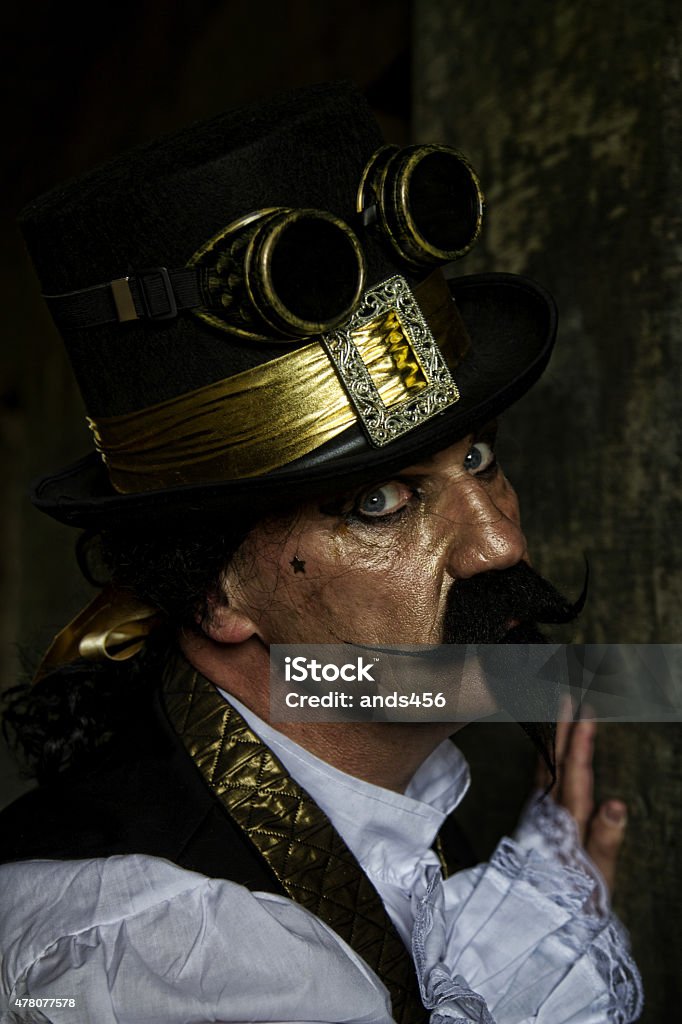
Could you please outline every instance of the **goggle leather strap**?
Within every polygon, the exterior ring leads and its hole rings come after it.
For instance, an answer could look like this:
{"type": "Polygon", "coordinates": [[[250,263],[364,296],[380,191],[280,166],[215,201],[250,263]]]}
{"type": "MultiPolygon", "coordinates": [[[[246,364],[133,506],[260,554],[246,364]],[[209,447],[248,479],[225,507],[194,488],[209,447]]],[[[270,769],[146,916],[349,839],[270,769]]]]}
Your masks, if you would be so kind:
{"type": "Polygon", "coordinates": [[[164,267],[147,268],[132,275],[88,288],[58,295],[43,295],[57,327],[69,329],[93,327],[109,323],[124,322],[138,319],[163,320],[175,318],[180,311],[197,308],[206,305],[202,287],[203,272],[195,267],[170,270],[164,267]]]}

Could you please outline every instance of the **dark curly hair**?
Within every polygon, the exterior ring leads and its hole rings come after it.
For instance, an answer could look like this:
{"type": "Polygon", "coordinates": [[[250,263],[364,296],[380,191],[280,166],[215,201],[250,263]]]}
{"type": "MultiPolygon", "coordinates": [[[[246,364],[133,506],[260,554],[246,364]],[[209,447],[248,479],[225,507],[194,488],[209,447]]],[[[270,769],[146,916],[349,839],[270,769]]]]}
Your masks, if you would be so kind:
{"type": "Polygon", "coordinates": [[[20,757],[27,773],[43,784],[65,770],[84,771],[125,724],[130,707],[152,693],[159,681],[161,671],[181,629],[193,629],[208,615],[207,596],[219,586],[221,574],[253,524],[230,525],[227,515],[218,520],[156,522],[146,527],[120,528],[82,534],[76,544],[77,559],[85,578],[98,586],[108,582],[132,591],[139,599],[160,609],[165,623],[155,630],[140,653],[127,661],[92,662],[81,659],[47,675],[32,687],[29,678],[3,693],[2,733],[20,757]]]}

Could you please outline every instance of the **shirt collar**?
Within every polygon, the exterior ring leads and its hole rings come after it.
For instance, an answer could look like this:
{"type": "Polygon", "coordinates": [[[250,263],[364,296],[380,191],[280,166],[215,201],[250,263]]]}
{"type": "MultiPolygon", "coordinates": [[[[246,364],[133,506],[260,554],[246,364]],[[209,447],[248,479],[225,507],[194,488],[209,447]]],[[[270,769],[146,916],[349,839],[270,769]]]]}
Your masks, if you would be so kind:
{"type": "Polygon", "coordinates": [[[387,882],[409,889],[413,875],[428,852],[444,820],[460,803],[467,791],[470,781],[468,765],[462,754],[449,739],[439,745],[418,768],[403,794],[369,783],[336,769],[272,727],[230,694],[220,690],[223,697],[236,708],[250,727],[276,755],[292,777],[313,799],[325,813],[363,868],[387,882]]]}

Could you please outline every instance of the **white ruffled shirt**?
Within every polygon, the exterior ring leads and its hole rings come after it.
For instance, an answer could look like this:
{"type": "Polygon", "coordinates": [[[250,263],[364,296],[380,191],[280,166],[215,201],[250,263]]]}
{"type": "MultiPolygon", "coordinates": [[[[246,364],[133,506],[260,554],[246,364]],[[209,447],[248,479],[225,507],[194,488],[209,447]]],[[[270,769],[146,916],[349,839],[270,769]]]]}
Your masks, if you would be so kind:
{"type": "MultiPolygon", "coordinates": [[[[0,1024],[50,1021],[62,1024],[195,1024],[257,1021],[272,1024],[391,1024],[390,998],[383,984],[343,940],[309,912],[284,897],[250,892],[240,885],[187,871],[159,858],[136,855],[77,861],[34,861],[0,866],[0,1024]]],[[[610,912],[603,883],[578,843],[573,820],[550,800],[532,799],[514,839],[503,839],[489,862],[442,880],[432,843],[444,819],[462,799],[469,785],[468,768],[460,752],[447,740],[420,766],[404,795],[385,790],[339,772],[288,739],[229,698],[290,772],[326,813],[376,887],[395,926],[413,952],[423,1000],[433,1024],[625,1024],[638,1018],[642,1003],[641,984],[622,928],[610,912]]]]}

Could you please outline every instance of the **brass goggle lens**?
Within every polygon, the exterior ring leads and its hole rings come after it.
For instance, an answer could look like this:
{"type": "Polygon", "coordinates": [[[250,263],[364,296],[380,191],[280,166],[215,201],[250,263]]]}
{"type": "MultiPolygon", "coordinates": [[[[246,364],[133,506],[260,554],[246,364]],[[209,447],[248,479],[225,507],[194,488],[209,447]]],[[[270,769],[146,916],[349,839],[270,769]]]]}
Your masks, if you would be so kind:
{"type": "Polygon", "coordinates": [[[207,307],[197,310],[196,315],[215,326],[253,340],[288,341],[328,332],[345,320],[357,305],[365,286],[365,257],[359,242],[349,226],[330,212],[308,209],[271,208],[252,213],[231,224],[211,239],[193,256],[188,265],[203,268],[207,307]]]}
{"type": "Polygon", "coordinates": [[[376,205],[376,221],[384,236],[400,256],[410,264],[418,267],[442,264],[458,259],[471,249],[480,232],[484,206],[484,199],[478,178],[464,157],[451,147],[436,145],[403,147],[384,147],[375,153],[365,169],[358,194],[358,208],[360,212],[376,205]]]}
{"type": "Polygon", "coordinates": [[[277,331],[304,336],[325,332],[345,320],[358,302],[364,286],[364,256],[355,235],[341,220],[321,211],[300,210],[282,212],[267,220],[254,235],[248,247],[245,263],[247,284],[258,313],[277,331]]]}

